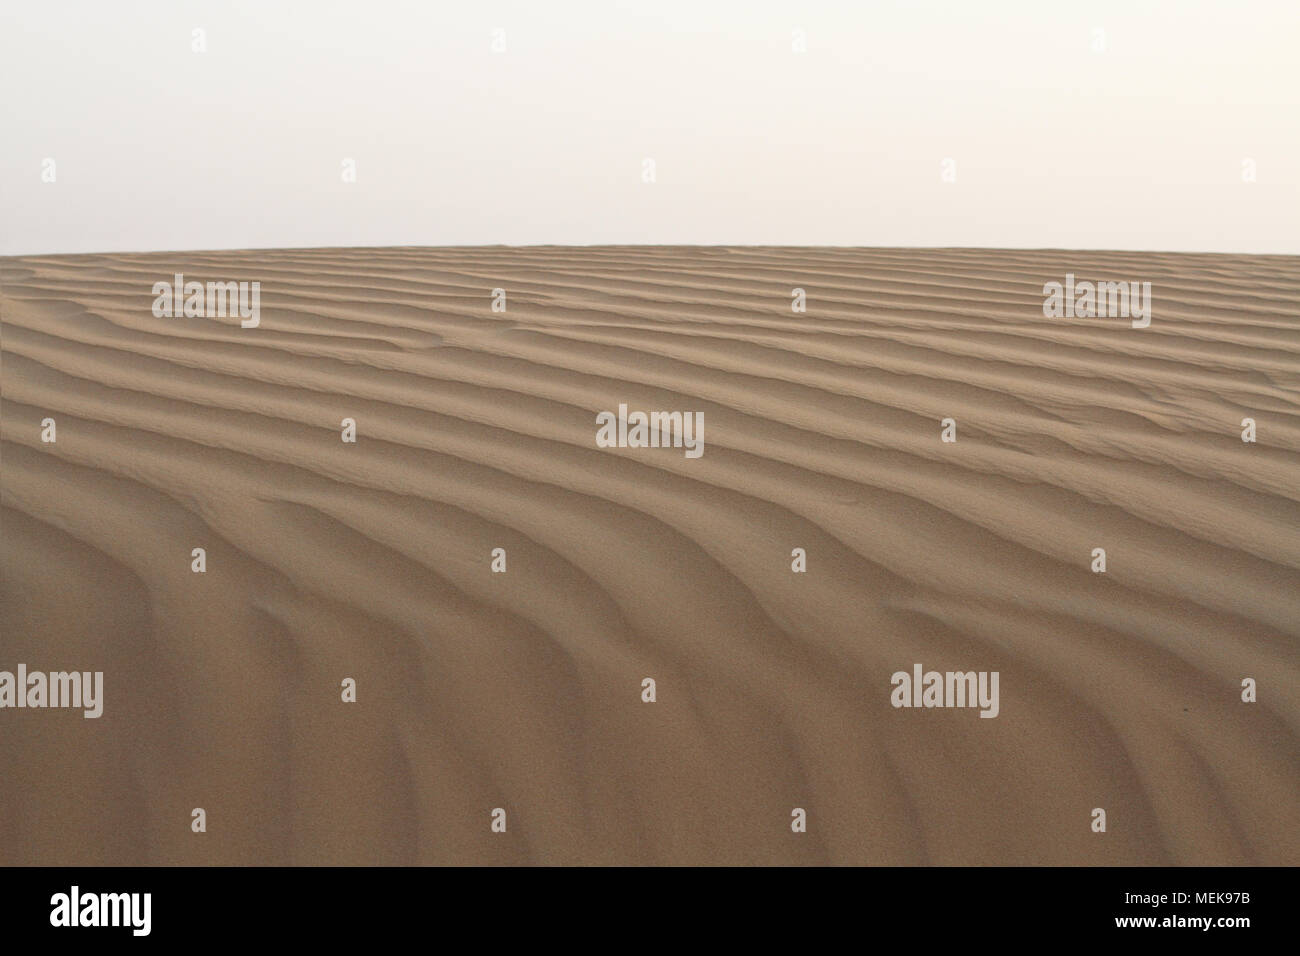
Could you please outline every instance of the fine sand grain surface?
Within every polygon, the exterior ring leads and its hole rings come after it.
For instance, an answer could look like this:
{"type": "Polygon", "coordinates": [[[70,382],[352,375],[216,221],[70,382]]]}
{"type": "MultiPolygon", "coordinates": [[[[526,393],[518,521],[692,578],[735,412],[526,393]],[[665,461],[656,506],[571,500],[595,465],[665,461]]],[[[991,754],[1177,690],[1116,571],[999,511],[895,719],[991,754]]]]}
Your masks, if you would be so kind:
{"type": "Polygon", "coordinates": [[[433,863],[1300,864],[1300,258],[1099,252],[628,247],[484,248],[31,256],[1,260],[3,566],[0,669],[104,671],[104,716],[57,709],[0,709],[0,864],[433,863]],[[193,281],[261,281],[261,326],[244,330],[236,318],[155,318],[151,286],[180,272],[193,281]],[[1065,278],[1152,282],[1152,325],[1135,330],[1125,318],[1043,318],[1043,286],[1065,278]],[[999,672],[1001,713],[891,707],[892,673],[924,669],[999,672]],[[704,451],[596,447],[596,414],[619,407],[704,412],[704,451]],[[807,290],[807,313],[791,312],[792,288],[807,290]],[[807,833],[791,832],[792,808],[807,810],[807,833]],[[490,571],[492,549],[506,549],[507,573],[490,571]],[[1258,702],[1242,702],[1242,679],[1257,680],[1258,702]],[[807,573],[792,573],[792,549],[806,549],[807,573]],[[206,573],[191,572],[193,548],[206,548],[206,573]],[[941,442],[940,420],[951,417],[959,441],[941,442]],[[507,833],[489,830],[496,807],[507,811],[507,833]],[[491,289],[506,289],[507,311],[492,312],[491,289]],[[339,440],[347,417],[357,420],[357,443],[339,440]],[[57,420],[57,441],[41,442],[44,418],[57,420]],[[1092,809],[1106,810],[1107,832],[1092,832],[1092,809]],[[1095,547],[1107,551],[1106,573],[1090,570],[1095,547]],[[1245,417],[1257,421],[1258,442],[1242,442],[1245,417]],[[644,677],[657,681],[657,701],[641,701],[644,677]],[[357,702],[340,700],[347,677],[357,680],[357,702]]]}

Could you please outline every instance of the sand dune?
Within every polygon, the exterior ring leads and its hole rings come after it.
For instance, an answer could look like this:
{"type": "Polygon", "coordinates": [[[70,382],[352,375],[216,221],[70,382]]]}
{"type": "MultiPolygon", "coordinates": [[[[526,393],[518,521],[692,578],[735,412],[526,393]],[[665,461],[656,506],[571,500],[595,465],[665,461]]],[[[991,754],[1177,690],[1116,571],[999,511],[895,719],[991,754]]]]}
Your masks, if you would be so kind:
{"type": "Polygon", "coordinates": [[[104,672],[104,716],[48,709],[0,709],[0,864],[371,863],[1300,864],[1300,258],[1103,252],[624,247],[534,247],[31,256],[1,260],[0,667],[104,672]],[[1152,282],[1152,325],[1135,330],[1125,318],[1044,318],[1042,285],[1065,277],[1152,282]],[[261,326],[241,329],[238,317],[155,318],[152,285],[178,272],[198,281],[260,281],[261,326]],[[596,414],[619,407],[703,412],[705,451],[596,447],[596,414]],[[924,669],[1000,673],[1000,713],[891,706],[891,674],[924,669]],[[792,288],[807,290],[807,313],[791,312],[792,288]],[[357,443],[340,441],[342,419],[357,421],[357,443]],[[1242,702],[1242,679],[1258,681],[1258,702],[1242,702]],[[507,573],[490,570],[492,549],[506,549],[507,573]],[[943,418],[956,419],[958,441],[940,441],[943,418]],[[807,573],[792,573],[792,549],[806,549],[807,573]],[[807,832],[791,832],[792,808],[806,810],[807,832]],[[341,701],[342,679],[356,679],[357,702],[341,701]],[[191,810],[202,807],[208,832],[191,832],[191,810]],[[506,833],[489,829],[496,807],[507,811],[506,833]],[[1090,570],[1095,547],[1106,549],[1106,573],[1090,570]],[[506,289],[506,312],[491,311],[493,288],[506,289]],[[191,571],[193,548],[206,549],[206,572],[191,571]],[[1092,809],[1106,810],[1106,833],[1092,832],[1092,809]],[[1245,417],[1257,421],[1257,442],[1241,441],[1245,417]],[[642,702],[644,677],[656,680],[657,701],[642,702]],[[43,419],[57,421],[57,441],[42,441],[43,419]]]}

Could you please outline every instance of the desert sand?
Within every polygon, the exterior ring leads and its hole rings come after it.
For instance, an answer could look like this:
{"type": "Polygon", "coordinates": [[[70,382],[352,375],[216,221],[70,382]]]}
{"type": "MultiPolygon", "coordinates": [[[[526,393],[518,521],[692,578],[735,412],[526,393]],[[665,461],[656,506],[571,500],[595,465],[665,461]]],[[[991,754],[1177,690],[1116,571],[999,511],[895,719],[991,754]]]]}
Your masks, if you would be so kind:
{"type": "Polygon", "coordinates": [[[631,247],[481,247],[32,256],[0,260],[2,567],[0,669],[103,671],[103,716],[56,709],[0,709],[0,864],[1300,864],[1300,258],[1057,251],[631,247]],[[1140,330],[1123,318],[1044,318],[1043,284],[1065,277],[1152,282],[1152,324],[1140,330]],[[703,411],[705,452],[596,446],[596,415],[618,407],[703,411]],[[237,317],[155,318],[151,286],[178,273],[200,281],[260,281],[261,325],[242,329],[237,317]],[[891,706],[891,674],[926,669],[1000,673],[1000,713],[891,706]],[[793,288],[806,290],[807,312],[791,311],[793,288]],[[355,419],[357,442],[341,441],[342,419],[355,419]],[[941,441],[942,419],[955,420],[957,442],[941,441]],[[506,833],[491,831],[493,809],[506,810],[506,833]],[[1243,418],[1256,420],[1257,442],[1242,441],[1243,418]],[[792,572],[793,549],[805,549],[807,572],[792,572]]]}

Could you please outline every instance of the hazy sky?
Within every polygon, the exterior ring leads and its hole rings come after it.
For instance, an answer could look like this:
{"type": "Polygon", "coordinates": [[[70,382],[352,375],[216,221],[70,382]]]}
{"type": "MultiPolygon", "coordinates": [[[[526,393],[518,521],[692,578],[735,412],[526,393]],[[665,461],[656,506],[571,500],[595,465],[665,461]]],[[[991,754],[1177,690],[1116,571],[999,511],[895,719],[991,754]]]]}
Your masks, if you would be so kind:
{"type": "Polygon", "coordinates": [[[302,246],[647,243],[1067,247],[1300,253],[1300,1],[1056,2],[1052,0],[772,2],[528,0],[524,2],[242,2],[5,0],[0,12],[0,254],[302,246]],[[342,181],[343,159],[355,160],[356,182],[342,181]],[[955,183],[940,179],[944,159],[955,161],[955,183]],[[194,29],[205,30],[206,52],[192,51],[194,29]],[[643,182],[644,159],[655,160],[655,183],[643,182]],[[806,53],[792,52],[795,30],[806,34],[806,53]],[[504,30],[506,52],[491,50],[497,28],[504,30]],[[1244,160],[1253,160],[1256,182],[1243,182],[1244,160]],[[53,158],[55,182],[41,180],[53,158]]]}

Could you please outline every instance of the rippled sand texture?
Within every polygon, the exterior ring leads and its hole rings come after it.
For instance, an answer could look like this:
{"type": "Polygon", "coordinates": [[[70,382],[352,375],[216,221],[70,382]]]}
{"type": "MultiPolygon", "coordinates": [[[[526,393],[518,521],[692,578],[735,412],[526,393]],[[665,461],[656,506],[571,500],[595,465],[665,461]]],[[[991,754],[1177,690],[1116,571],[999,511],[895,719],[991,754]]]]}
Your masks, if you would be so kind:
{"type": "Polygon", "coordinates": [[[1300,864],[1300,259],[1283,257],[943,250],[611,247],[333,250],[30,257],[3,260],[3,575],[0,668],[104,670],[106,713],[0,710],[0,864],[437,863],[1300,864]],[[1153,282],[1154,319],[1146,330],[1121,319],[1044,319],[1042,285],[1065,277],[1153,282]],[[236,319],[154,318],[151,285],[178,272],[198,281],[260,280],[262,326],[241,330],[236,319]],[[891,673],[925,669],[1000,671],[1001,715],[890,707],[891,673]],[[595,414],[618,407],[705,412],[705,453],[595,447],[595,414]],[[943,417],[958,420],[958,443],[939,441],[943,417]],[[791,313],[791,288],[807,289],[808,313],[791,313]],[[357,419],[359,443],[340,441],[342,418],[357,419]],[[1107,549],[1108,573],[1090,572],[1092,548],[1107,549]],[[192,548],[207,548],[207,573],[190,572],[192,548]],[[1258,444],[1242,443],[1242,418],[1258,420],[1258,444]],[[1258,680],[1258,703],[1241,702],[1242,678],[1258,680]],[[790,572],[794,547],[808,550],[807,574],[790,572]],[[489,832],[494,807],[507,809],[507,833],[489,832]],[[507,574],[488,570],[495,547],[507,549],[507,574]],[[807,833],[790,832],[793,807],[807,809],[807,833]],[[358,703],[340,701],[343,678],[357,679],[358,703]],[[191,833],[192,808],[206,809],[208,832],[191,833]],[[57,419],[57,443],[40,442],[44,417],[57,419]],[[1092,808],[1107,810],[1108,832],[1091,832],[1092,808]],[[490,311],[494,287],[507,289],[507,313],[490,311]],[[640,701],[645,676],[657,679],[658,702],[640,701]]]}

